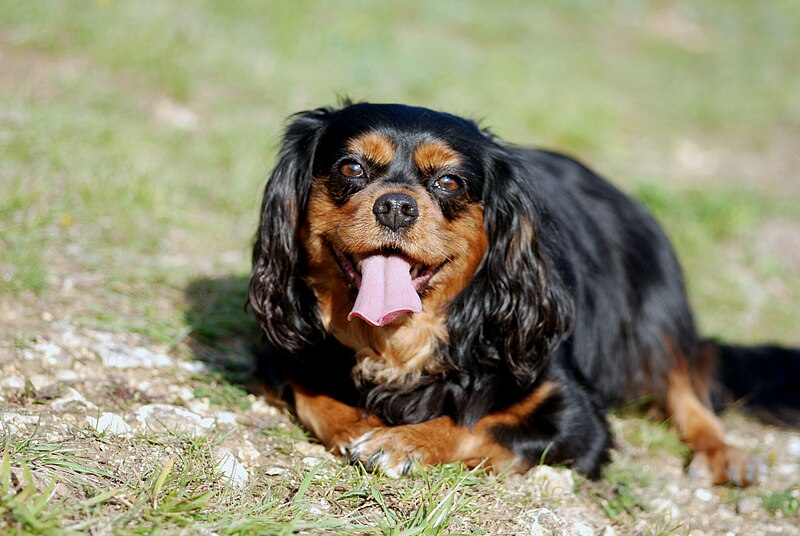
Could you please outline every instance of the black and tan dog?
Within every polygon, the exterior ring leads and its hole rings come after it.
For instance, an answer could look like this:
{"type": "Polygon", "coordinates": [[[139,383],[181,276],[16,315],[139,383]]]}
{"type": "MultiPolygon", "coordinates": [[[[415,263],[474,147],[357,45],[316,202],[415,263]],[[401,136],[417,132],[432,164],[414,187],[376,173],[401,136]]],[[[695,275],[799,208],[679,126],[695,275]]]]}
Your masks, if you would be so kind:
{"type": "Polygon", "coordinates": [[[709,465],[715,482],[746,485],[758,479],[759,465],[724,440],[723,429],[712,408],[714,398],[747,396],[751,406],[793,411],[800,407],[800,352],[775,347],[739,348],[724,346],[698,337],[676,256],[661,228],[641,206],[576,161],[555,153],[504,146],[469,120],[417,107],[347,103],[339,109],[320,109],[295,115],[287,128],[278,163],[266,187],[254,250],[249,302],[265,332],[270,346],[265,365],[281,382],[283,393],[304,425],[330,449],[391,475],[405,474],[417,465],[461,460],[471,467],[485,460],[493,469],[525,470],[538,463],[568,463],[588,475],[597,476],[612,444],[604,412],[608,406],[651,394],[699,460],[709,465]]]}

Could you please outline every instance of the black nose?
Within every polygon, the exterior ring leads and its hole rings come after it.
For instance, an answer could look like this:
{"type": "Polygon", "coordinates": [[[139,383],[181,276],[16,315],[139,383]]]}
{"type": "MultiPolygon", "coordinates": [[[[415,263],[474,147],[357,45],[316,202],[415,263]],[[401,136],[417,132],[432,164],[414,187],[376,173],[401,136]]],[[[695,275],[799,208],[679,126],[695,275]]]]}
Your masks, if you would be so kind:
{"type": "Polygon", "coordinates": [[[402,193],[387,193],[380,196],[375,202],[373,208],[373,212],[381,224],[395,231],[399,230],[402,227],[407,227],[413,224],[419,215],[419,211],[416,201],[409,195],[402,193]]]}

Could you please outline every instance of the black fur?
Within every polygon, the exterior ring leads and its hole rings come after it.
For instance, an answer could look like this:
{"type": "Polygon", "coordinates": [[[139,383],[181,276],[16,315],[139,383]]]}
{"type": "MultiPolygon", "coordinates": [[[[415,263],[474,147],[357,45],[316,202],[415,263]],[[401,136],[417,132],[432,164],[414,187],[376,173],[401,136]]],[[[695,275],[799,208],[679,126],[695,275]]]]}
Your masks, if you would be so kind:
{"type": "MultiPolygon", "coordinates": [[[[686,296],[682,273],[667,237],[643,207],[582,165],[565,156],[549,152],[504,146],[470,121],[455,116],[407,106],[359,104],[298,114],[287,129],[280,157],[266,190],[253,256],[250,302],[272,345],[274,364],[291,380],[323,389],[332,382],[330,355],[337,355],[338,373],[360,405],[390,424],[415,423],[446,414],[467,426],[518,401],[549,379],[558,383],[558,393],[519,426],[494,429],[495,439],[530,462],[570,462],[588,475],[597,475],[611,445],[604,412],[609,405],[654,392],[657,399],[665,397],[665,377],[677,354],[684,356],[693,370],[701,345],[686,296]],[[427,375],[411,386],[357,384],[347,377],[353,354],[322,330],[312,293],[303,280],[307,271],[298,234],[313,173],[323,174],[342,157],[333,150],[336,144],[370,128],[395,135],[441,138],[467,159],[467,190],[463,198],[438,200],[444,215],[454,218],[467,202],[483,205],[489,248],[467,287],[450,303],[446,323],[451,344],[439,347],[439,357],[448,370],[440,375],[427,375]]],[[[336,187],[328,193],[341,201],[352,193],[336,187]]],[[[771,406],[777,403],[760,390],[755,399],[771,406]]],[[[724,359],[737,360],[737,352],[725,349],[724,359]]],[[[776,352],[765,350],[763,362],[776,352]]]]}

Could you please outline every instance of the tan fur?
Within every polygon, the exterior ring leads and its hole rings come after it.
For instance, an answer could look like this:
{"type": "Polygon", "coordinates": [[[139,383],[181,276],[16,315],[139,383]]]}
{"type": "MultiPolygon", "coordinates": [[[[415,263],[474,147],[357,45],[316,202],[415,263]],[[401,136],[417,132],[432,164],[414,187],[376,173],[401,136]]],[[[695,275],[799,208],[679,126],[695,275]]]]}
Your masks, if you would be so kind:
{"type": "Polygon", "coordinates": [[[300,234],[309,258],[310,275],[307,281],[317,297],[323,326],[343,344],[355,350],[358,360],[356,375],[373,382],[405,383],[415,381],[422,372],[439,372],[439,364],[433,359],[435,347],[448,339],[445,324],[445,307],[456,294],[465,287],[483,257],[487,243],[481,206],[471,205],[455,220],[447,221],[428,193],[421,186],[388,189],[381,184],[372,184],[356,194],[342,207],[337,207],[327,196],[319,181],[315,181],[311,191],[305,222],[300,234]],[[330,246],[354,256],[371,253],[389,247],[401,248],[406,255],[415,260],[433,266],[445,263],[432,280],[422,299],[423,313],[408,315],[383,328],[375,328],[360,320],[347,321],[347,316],[353,306],[353,289],[335,261],[330,246]],[[399,242],[378,223],[372,211],[375,200],[388,191],[401,191],[413,197],[418,204],[420,217],[399,242]]]}
{"type": "Polygon", "coordinates": [[[414,149],[413,160],[416,166],[424,172],[430,174],[439,169],[457,166],[461,161],[461,156],[446,143],[440,140],[435,141],[425,142],[421,143],[414,149]]]}
{"type": "Polygon", "coordinates": [[[408,458],[428,465],[457,461],[461,461],[471,468],[485,463],[486,467],[498,471],[509,469],[520,471],[528,470],[529,466],[522,463],[514,453],[497,443],[493,438],[491,432],[494,427],[500,425],[514,426],[533,413],[553,394],[558,386],[552,382],[545,382],[524,399],[502,411],[482,418],[472,428],[456,425],[450,417],[441,417],[417,424],[394,426],[385,426],[375,417],[366,415],[356,408],[349,406],[327,396],[308,391],[298,386],[293,386],[297,414],[303,424],[317,436],[329,450],[342,453],[358,438],[369,432],[369,437],[364,440],[363,455],[367,459],[374,453],[381,451],[388,457],[387,466],[402,466],[408,458]]]}
{"type": "Polygon", "coordinates": [[[396,150],[396,146],[393,140],[387,136],[373,131],[363,134],[349,141],[347,146],[351,151],[362,155],[372,162],[379,165],[387,165],[393,160],[396,150]]]}
{"type": "Polygon", "coordinates": [[[713,482],[717,484],[732,482],[738,485],[749,485],[759,478],[757,463],[740,450],[727,444],[724,438],[724,429],[721,422],[709,407],[703,401],[709,397],[697,394],[695,383],[705,384],[706,381],[693,381],[691,377],[687,360],[676,351],[670,340],[666,340],[667,346],[674,357],[674,364],[667,377],[665,409],[672,419],[681,437],[693,452],[695,461],[699,460],[710,471],[713,482]]]}
{"type": "Polygon", "coordinates": [[[306,428],[312,432],[327,448],[343,453],[343,448],[362,434],[377,427],[381,426],[381,422],[377,417],[364,414],[361,410],[347,405],[331,397],[309,391],[297,385],[292,385],[295,404],[295,413],[306,428]]]}

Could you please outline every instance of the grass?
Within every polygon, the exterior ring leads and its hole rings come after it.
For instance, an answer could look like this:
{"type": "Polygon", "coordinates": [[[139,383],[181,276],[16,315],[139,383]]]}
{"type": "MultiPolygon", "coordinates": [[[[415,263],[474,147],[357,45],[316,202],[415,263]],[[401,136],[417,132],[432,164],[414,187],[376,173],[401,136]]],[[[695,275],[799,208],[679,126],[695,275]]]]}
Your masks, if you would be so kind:
{"type": "Polygon", "coordinates": [[[800,488],[794,486],[782,491],[763,495],[762,507],[773,514],[780,512],[785,516],[800,517],[800,488]]]}
{"type": "Polygon", "coordinates": [[[157,530],[168,533],[191,527],[191,531],[207,531],[229,535],[262,533],[281,534],[332,532],[408,535],[442,533],[455,516],[466,516],[471,510],[469,488],[483,481],[481,475],[463,470],[457,465],[438,467],[416,479],[397,483],[382,476],[368,474],[358,467],[342,466],[323,460],[287,481],[262,482],[243,488],[221,485],[213,448],[225,438],[214,434],[205,436],[139,435],[126,440],[99,435],[81,448],[46,442],[34,435],[22,440],[7,438],[0,440],[0,531],[22,534],[60,534],[110,530],[117,534],[135,534],[157,530]],[[138,459],[122,463],[130,468],[123,479],[103,468],[121,463],[113,458],[132,452],[153,461],[137,466],[138,459]],[[88,454],[106,453],[102,463],[88,454]]]}
{"type": "MultiPolygon", "coordinates": [[[[541,144],[579,155],[633,194],[655,213],[675,241],[704,333],[734,340],[779,340],[796,344],[800,279],[783,244],[760,250],[764,230],[775,221],[796,230],[800,224],[792,150],[798,140],[800,77],[795,49],[800,4],[785,0],[763,5],[747,1],[660,3],[626,0],[602,10],[588,0],[570,0],[554,6],[514,0],[485,7],[484,2],[318,2],[126,1],[71,2],[7,0],[0,15],[0,315],[0,348],[17,356],[42,336],[42,313],[87,328],[140,335],[143,344],[158,344],[175,356],[206,360],[214,374],[191,379],[191,391],[215,405],[245,413],[251,402],[239,383],[248,374],[258,327],[242,308],[261,190],[275,154],[284,117],[296,111],[334,103],[338,96],[419,104],[477,117],[503,138],[522,144],[541,144]],[[683,165],[679,151],[689,142],[701,148],[701,165],[683,165]]],[[[396,483],[349,468],[294,468],[285,480],[255,474],[243,490],[221,484],[212,452],[220,438],[79,436],[93,448],[73,451],[71,443],[3,433],[0,479],[0,530],[36,534],[113,530],[119,533],[213,531],[222,534],[334,532],[409,534],[483,530],[465,520],[482,514],[471,497],[484,478],[455,468],[437,468],[420,479],[396,483]]],[[[624,420],[625,440],[648,453],[682,453],[673,433],[643,420],[624,420]]],[[[623,475],[599,492],[599,505],[611,517],[625,518],[643,509],[623,475]]],[[[284,423],[261,434],[278,452],[291,453],[308,438],[299,428],[284,423]]],[[[792,490],[765,497],[765,508],[795,515],[792,490]]],[[[30,410],[37,393],[22,393],[15,404],[30,410]]]]}

